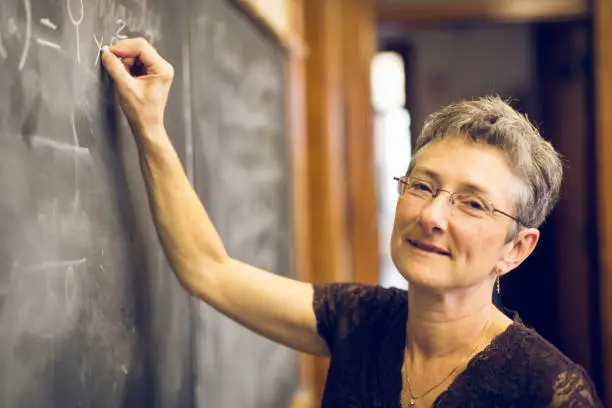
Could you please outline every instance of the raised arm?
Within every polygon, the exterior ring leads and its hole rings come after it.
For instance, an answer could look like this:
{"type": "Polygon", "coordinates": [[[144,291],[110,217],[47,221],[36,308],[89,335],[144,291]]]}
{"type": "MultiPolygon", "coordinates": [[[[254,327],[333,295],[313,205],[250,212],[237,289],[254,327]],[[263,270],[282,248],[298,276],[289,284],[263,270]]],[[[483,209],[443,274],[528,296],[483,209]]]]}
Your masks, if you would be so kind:
{"type": "Polygon", "coordinates": [[[304,352],[321,355],[328,353],[324,340],[317,334],[316,321],[313,309],[313,285],[278,276],[230,258],[206,211],[188,180],[164,127],[164,111],[173,76],[173,67],[157,54],[155,49],[143,39],[125,39],[102,51],[102,62],[115,84],[120,103],[134,134],[139,153],[139,157],[153,218],[164,250],[172,268],[181,283],[188,291],[239,323],[272,340],[304,352]]]}

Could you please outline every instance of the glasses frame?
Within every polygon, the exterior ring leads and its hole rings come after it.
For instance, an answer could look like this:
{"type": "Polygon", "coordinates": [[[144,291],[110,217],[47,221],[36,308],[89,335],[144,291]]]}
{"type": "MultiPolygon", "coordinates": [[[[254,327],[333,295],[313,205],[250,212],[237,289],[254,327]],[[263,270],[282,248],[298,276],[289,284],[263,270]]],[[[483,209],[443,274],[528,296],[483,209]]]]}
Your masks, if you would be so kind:
{"type": "MultiPolygon", "coordinates": [[[[490,201],[479,196],[478,196],[481,200],[487,203],[492,209],[492,213],[498,213],[507,217],[522,226],[525,226],[519,219],[511,215],[506,212],[499,209],[490,201]]],[[[407,176],[402,176],[400,177],[393,177],[394,180],[398,182],[398,192],[401,197],[400,187],[400,183],[409,186],[409,180],[419,180],[413,177],[407,176]]],[[[446,190],[438,187],[432,195],[432,199],[437,198],[440,192],[445,192],[449,194],[449,199],[452,204],[453,198],[457,193],[446,190]]]]}

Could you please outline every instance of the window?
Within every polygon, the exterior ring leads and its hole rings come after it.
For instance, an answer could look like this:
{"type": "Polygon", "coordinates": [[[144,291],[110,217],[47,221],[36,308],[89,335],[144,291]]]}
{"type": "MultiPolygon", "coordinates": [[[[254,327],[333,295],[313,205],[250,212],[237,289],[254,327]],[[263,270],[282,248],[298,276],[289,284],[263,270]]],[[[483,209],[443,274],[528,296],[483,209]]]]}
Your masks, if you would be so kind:
{"type": "Polygon", "coordinates": [[[387,287],[392,286],[402,288],[407,288],[407,282],[399,273],[391,261],[389,244],[394,218],[397,195],[396,186],[393,177],[405,174],[409,163],[411,154],[410,119],[409,113],[405,108],[405,72],[403,58],[396,52],[378,52],[372,62],[372,101],[374,109],[374,136],[376,176],[378,199],[378,223],[380,234],[379,250],[380,254],[380,284],[387,287]]]}

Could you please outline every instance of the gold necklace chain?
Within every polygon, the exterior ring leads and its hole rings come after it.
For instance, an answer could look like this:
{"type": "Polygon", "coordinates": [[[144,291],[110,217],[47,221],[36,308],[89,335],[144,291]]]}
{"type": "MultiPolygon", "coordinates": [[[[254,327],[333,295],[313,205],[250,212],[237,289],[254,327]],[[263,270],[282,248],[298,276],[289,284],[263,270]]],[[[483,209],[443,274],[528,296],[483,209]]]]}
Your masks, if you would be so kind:
{"type": "Polygon", "coordinates": [[[437,383],[419,396],[414,395],[411,387],[410,382],[406,368],[406,364],[403,365],[402,370],[405,377],[408,388],[409,396],[409,408],[414,408],[417,400],[427,395],[442,384],[447,380],[475,353],[477,349],[481,347],[484,341],[486,336],[486,332],[491,323],[491,320],[489,320],[483,329],[482,335],[480,340],[467,356],[463,358],[457,366],[452,369],[450,373],[445,376],[441,381],[437,383]]]}

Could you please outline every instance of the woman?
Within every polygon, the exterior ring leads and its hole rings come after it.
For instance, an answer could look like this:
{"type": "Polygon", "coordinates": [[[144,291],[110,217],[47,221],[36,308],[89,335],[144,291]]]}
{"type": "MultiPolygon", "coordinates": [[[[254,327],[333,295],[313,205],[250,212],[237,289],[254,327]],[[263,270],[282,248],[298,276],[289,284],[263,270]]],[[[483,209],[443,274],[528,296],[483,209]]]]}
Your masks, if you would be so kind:
{"type": "Polygon", "coordinates": [[[230,258],[185,174],[164,129],[163,114],[173,74],[172,67],[143,39],[122,40],[103,52],[102,61],[115,83],[120,100],[137,140],[145,182],[159,236],[176,276],[188,291],[245,326],[273,340],[303,352],[332,357],[323,403],[323,407],[570,407],[601,406],[588,375],[537,334],[520,323],[517,316],[508,316],[492,305],[491,294],[498,278],[520,265],[533,251],[539,239],[539,227],[556,202],[562,177],[562,164],[552,146],[542,139],[528,121],[499,99],[489,98],[449,106],[429,118],[417,142],[416,151],[406,176],[397,178],[399,195],[391,244],[393,261],[410,285],[409,298],[404,291],[352,284],[311,285],[269,273],[230,258]]]}

